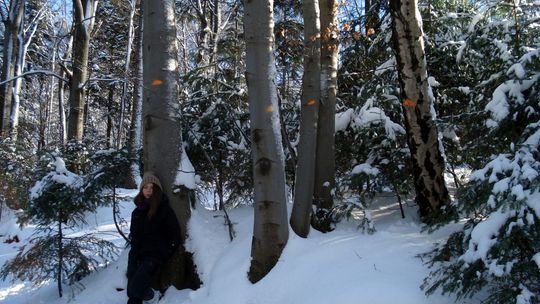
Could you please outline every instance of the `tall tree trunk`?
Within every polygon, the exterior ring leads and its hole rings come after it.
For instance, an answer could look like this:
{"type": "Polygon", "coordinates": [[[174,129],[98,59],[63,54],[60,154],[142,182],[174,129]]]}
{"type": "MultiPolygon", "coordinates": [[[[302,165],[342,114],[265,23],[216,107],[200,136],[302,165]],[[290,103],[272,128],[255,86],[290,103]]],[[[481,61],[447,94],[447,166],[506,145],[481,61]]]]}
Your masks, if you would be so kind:
{"type": "MultiPolygon", "coordinates": [[[[58,126],[59,130],[60,142],[64,145],[65,145],[67,141],[66,118],[66,114],[64,105],[65,99],[65,83],[62,81],[58,81],[58,87],[57,85],[58,91],[58,107],[59,121],[58,126]]],[[[62,70],[60,70],[59,73],[60,76],[62,76],[66,73],[62,70]]]]}
{"type": "MultiPolygon", "coordinates": [[[[48,89],[49,95],[49,99],[47,103],[47,119],[45,127],[45,143],[48,143],[50,135],[51,122],[52,110],[52,106],[54,102],[55,94],[54,96],[55,86],[55,77],[50,77],[49,91],[48,89]]],[[[55,42],[53,46],[51,62],[51,72],[55,74],[56,62],[56,58],[58,50],[58,42],[55,42]]],[[[62,82],[59,79],[58,82],[62,82]]]]}
{"type": "Polygon", "coordinates": [[[284,158],[280,136],[277,93],[275,84],[274,43],[273,0],[264,1],[246,1],[244,29],[246,41],[246,76],[248,87],[248,97],[250,109],[252,153],[254,184],[254,227],[251,252],[252,259],[248,276],[250,281],[254,283],[263,278],[276,264],[288,240],[284,164],[284,158]]]}
{"type": "Polygon", "coordinates": [[[320,216],[315,219],[313,227],[326,233],[330,228],[330,224],[325,216],[329,210],[333,207],[333,192],[335,188],[335,112],[337,89],[338,52],[339,40],[339,33],[337,17],[339,6],[337,1],[333,0],[320,0],[319,5],[320,9],[321,31],[321,100],[319,110],[316,153],[317,157],[315,169],[314,199],[317,209],[325,210],[322,213],[318,212],[315,214],[320,216]]]}
{"type": "Polygon", "coordinates": [[[138,19],[138,28],[134,35],[134,44],[136,54],[133,61],[134,70],[132,79],[134,80],[133,91],[133,97],[131,113],[131,122],[128,137],[128,142],[127,144],[129,157],[131,165],[129,175],[126,180],[125,188],[136,188],[140,178],[139,153],[142,144],[141,143],[141,118],[143,98],[143,45],[142,40],[143,28],[142,9],[140,4],[140,0],[138,0],[136,6],[139,10],[138,19]]]}
{"type": "Polygon", "coordinates": [[[211,31],[209,21],[210,16],[207,15],[208,8],[211,0],[204,0],[202,1],[197,1],[197,6],[196,10],[199,23],[199,32],[197,38],[198,45],[197,48],[197,53],[196,62],[198,68],[202,67],[206,67],[210,62],[209,46],[210,36],[211,31]]]}
{"type": "MultiPolygon", "coordinates": [[[[177,60],[176,27],[174,11],[174,0],[157,1],[153,0],[143,0],[143,15],[144,29],[143,36],[144,46],[143,51],[144,71],[143,82],[144,86],[143,97],[143,151],[145,171],[151,170],[158,174],[162,182],[164,192],[167,196],[177,216],[181,229],[183,242],[187,237],[187,225],[190,215],[190,206],[188,190],[178,178],[183,169],[182,162],[188,158],[182,148],[182,137],[178,99],[177,60]]],[[[179,251],[171,264],[165,268],[160,288],[164,288],[171,284],[180,289],[188,287],[197,288],[199,284],[199,280],[194,270],[191,255],[185,253],[183,248],[179,251]],[[185,273],[186,269],[192,273],[185,273]]]]}
{"type": "Polygon", "coordinates": [[[22,25],[19,31],[17,39],[18,43],[16,64],[15,69],[15,77],[17,77],[14,81],[13,90],[13,99],[11,111],[10,129],[11,137],[14,141],[17,139],[19,120],[19,114],[21,94],[21,90],[23,79],[22,77],[18,77],[23,74],[26,60],[26,56],[28,48],[35,34],[43,12],[40,10],[33,20],[29,22],[27,29],[24,29],[24,15],[23,18],[22,25]]]}
{"type": "Polygon", "coordinates": [[[63,236],[62,219],[59,219],[58,224],[58,240],[57,247],[58,245],[58,250],[57,254],[58,254],[57,276],[57,286],[59,294],[59,298],[63,296],[62,283],[62,274],[64,270],[63,267],[63,262],[64,258],[63,253],[64,249],[62,239],[63,241],[63,236]]]}
{"type": "MultiPolygon", "coordinates": [[[[4,22],[4,29],[3,62],[1,74],[1,80],[4,81],[13,77],[15,72],[15,67],[17,59],[18,49],[18,33],[19,33],[24,13],[25,0],[11,0],[10,3],[8,18],[4,22]]],[[[9,133],[13,95],[12,90],[14,84],[12,80],[1,85],[0,86],[0,137],[4,138],[10,135],[9,133]]]]}
{"type": "Polygon", "coordinates": [[[70,107],[69,111],[68,126],[68,140],[72,140],[81,141],[84,133],[85,87],[88,75],[88,59],[89,53],[90,37],[93,27],[95,19],[95,11],[99,0],[73,0],[74,32],[72,64],[73,74],[71,80],[69,103],[70,107]]]}
{"type": "Polygon", "coordinates": [[[290,223],[293,230],[296,234],[302,237],[307,237],[310,229],[310,222],[312,210],[315,175],[315,168],[317,141],[317,127],[320,97],[320,83],[321,79],[320,70],[320,56],[321,52],[320,45],[320,33],[319,5],[318,0],[307,0],[302,2],[304,21],[304,71],[302,85],[300,134],[294,194],[294,203],[291,216],[290,223]]]}
{"type": "Polygon", "coordinates": [[[107,117],[106,136],[107,148],[110,149],[113,144],[114,139],[113,138],[113,121],[112,110],[114,102],[114,95],[115,85],[113,82],[109,87],[107,106],[107,117]]]}
{"type": "Polygon", "coordinates": [[[417,5],[417,1],[390,0],[390,9],[393,20],[392,27],[393,40],[398,68],[400,87],[400,97],[403,103],[403,107],[408,144],[411,153],[416,195],[416,201],[419,207],[419,213],[424,219],[439,212],[441,207],[449,203],[450,199],[444,180],[444,161],[441,155],[437,129],[435,122],[435,114],[431,90],[429,86],[420,15],[417,5]]]}
{"type": "Polygon", "coordinates": [[[136,10],[137,5],[139,1],[135,0],[130,0],[129,3],[130,7],[128,27],[128,42],[126,48],[126,54],[124,66],[124,79],[122,87],[122,92],[120,104],[120,116],[118,124],[118,132],[116,142],[116,148],[119,149],[122,145],[124,130],[123,132],[125,106],[128,93],[131,56],[133,47],[134,37],[134,22],[136,10]]]}
{"type": "MultiPolygon", "coordinates": [[[[65,94],[66,90],[69,86],[59,80],[58,85],[58,105],[59,121],[58,125],[61,144],[66,145],[68,137],[67,132],[67,119],[65,105],[65,94]]],[[[72,83],[72,72],[67,69],[63,63],[63,62],[67,61],[68,57],[72,52],[73,42],[73,36],[71,36],[67,44],[66,52],[65,54],[66,58],[60,58],[61,66],[59,73],[60,76],[66,76],[69,80],[68,84],[72,83]]]]}

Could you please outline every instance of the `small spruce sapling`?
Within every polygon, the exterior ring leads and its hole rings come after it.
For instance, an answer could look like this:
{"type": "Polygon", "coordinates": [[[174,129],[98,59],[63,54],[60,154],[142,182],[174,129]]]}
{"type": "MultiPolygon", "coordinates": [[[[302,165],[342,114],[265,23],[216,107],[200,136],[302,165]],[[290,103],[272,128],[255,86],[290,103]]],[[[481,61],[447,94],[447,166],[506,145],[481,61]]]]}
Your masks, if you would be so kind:
{"type": "Polygon", "coordinates": [[[85,196],[88,183],[84,176],[80,176],[68,171],[62,158],[54,156],[48,173],[34,185],[31,191],[27,215],[37,226],[36,232],[27,245],[22,246],[15,258],[5,263],[0,274],[4,280],[11,274],[13,280],[17,279],[30,281],[37,285],[43,284],[50,279],[56,279],[58,286],[59,297],[62,297],[63,292],[62,283],[74,284],[92,271],[115,257],[117,248],[114,244],[96,237],[91,234],[71,236],[72,229],[85,222],[84,217],[87,213],[95,211],[98,205],[96,200],[87,200],[85,196]]]}

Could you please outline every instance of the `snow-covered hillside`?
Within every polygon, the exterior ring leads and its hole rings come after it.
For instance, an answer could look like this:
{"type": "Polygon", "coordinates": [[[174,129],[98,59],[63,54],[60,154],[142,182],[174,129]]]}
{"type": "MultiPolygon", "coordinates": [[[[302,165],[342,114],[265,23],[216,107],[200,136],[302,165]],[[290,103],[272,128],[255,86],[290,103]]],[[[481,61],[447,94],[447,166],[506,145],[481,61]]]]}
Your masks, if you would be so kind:
{"type": "MultiPolygon", "coordinates": [[[[454,303],[455,298],[439,295],[426,297],[419,287],[428,272],[418,255],[429,250],[431,245],[459,226],[451,225],[433,234],[422,233],[414,206],[405,206],[406,218],[401,220],[399,208],[393,197],[383,197],[372,203],[371,211],[377,231],[373,235],[363,234],[356,228],[357,222],[342,223],[331,233],[323,234],[313,230],[307,239],[298,238],[291,230],[289,241],[276,267],[262,280],[254,285],[248,281],[246,273],[249,268],[251,239],[253,220],[251,207],[244,207],[230,211],[231,220],[235,223],[236,238],[230,242],[222,214],[200,208],[194,211],[190,225],[190,239],[188,247],[195,252],[195,258],[200,276],[204,283],[198,291],[169,289],[159,303],[166,304],[308,304],[330,303],[349,304],[365,303],[374,304],[449,304],[454,303]]],[[[67,287],[64,298],[59,298],[55,282],[51,281],[43,286],[33,286],[31,282],[20,282],[0,281],[0,303],[12,304],[65,303],[118,304],[128,302],[124,288],[126,283],[125,274],[127,259],[127,250],[121,249],[118,259],[106,267],[84,278],[80,285],[67,287]]],[[[4,212],[0,226],[0,264],[12,258],[19,247],[27,241],[34,228],[30,225],[21,230],[16,225],[13,213],[4,212]],[[17,234],[21,242],[4,243],[5,240],[17,234]]],[[[84,230],[97,232],[120,247],[124,246],[124,241],[115,231],[110,208],[102,208],[94,215],[89,215],[84,230]]],[[[123,190],[122,215],[129,221],[133,191],[123,190]]],[[[481,301],[473,299],[463,303],[475,304],[481,301]]]]}

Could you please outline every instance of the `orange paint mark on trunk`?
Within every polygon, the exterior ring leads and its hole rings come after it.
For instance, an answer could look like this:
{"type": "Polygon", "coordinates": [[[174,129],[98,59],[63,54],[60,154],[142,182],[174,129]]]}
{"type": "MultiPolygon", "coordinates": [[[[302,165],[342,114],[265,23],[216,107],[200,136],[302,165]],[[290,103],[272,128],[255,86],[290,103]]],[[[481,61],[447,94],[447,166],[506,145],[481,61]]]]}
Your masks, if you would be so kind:
{"type": "Polygon", "coordinates": [[[409,99],[405,99],[405,101],[403,103],[404,106],[407,107],[414,107],[416,106],[416,102],[413,100],[409,99]]]}
{"type": "Polygon", "coordinates": [[[273,108],[272,105],[268,105],[266,108],[266,112],[270,113],[273,112],[273,108]]]}
{"type": "Polygon", "coordinates": [[[163,84],[163,81],[158,79],[154,79],[156,80],[153,80],[151,84],[154,86],[158,86],[163,84]]]}

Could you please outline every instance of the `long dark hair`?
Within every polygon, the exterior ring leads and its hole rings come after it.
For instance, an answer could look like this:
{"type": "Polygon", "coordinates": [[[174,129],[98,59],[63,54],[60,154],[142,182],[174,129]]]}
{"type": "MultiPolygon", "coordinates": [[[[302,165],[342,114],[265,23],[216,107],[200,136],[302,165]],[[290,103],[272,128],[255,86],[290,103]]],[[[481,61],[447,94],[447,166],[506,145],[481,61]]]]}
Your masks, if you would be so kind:
{"type": "MultiPolygon", "coordinates": [[[[149,210],[147,215],[150,220],[153,216],[154,216],[158,209],[163,199],[163,193],[160,187],[153,183],[152,182],[153,187],[153,191],[152,195],[150,199],[149,210]]],[[[136,196],[134,200],[135,200],[135,203],[140,203],[144,200],[144,196],[142,190],[142,186],[139,192],[136,196]]]]}

